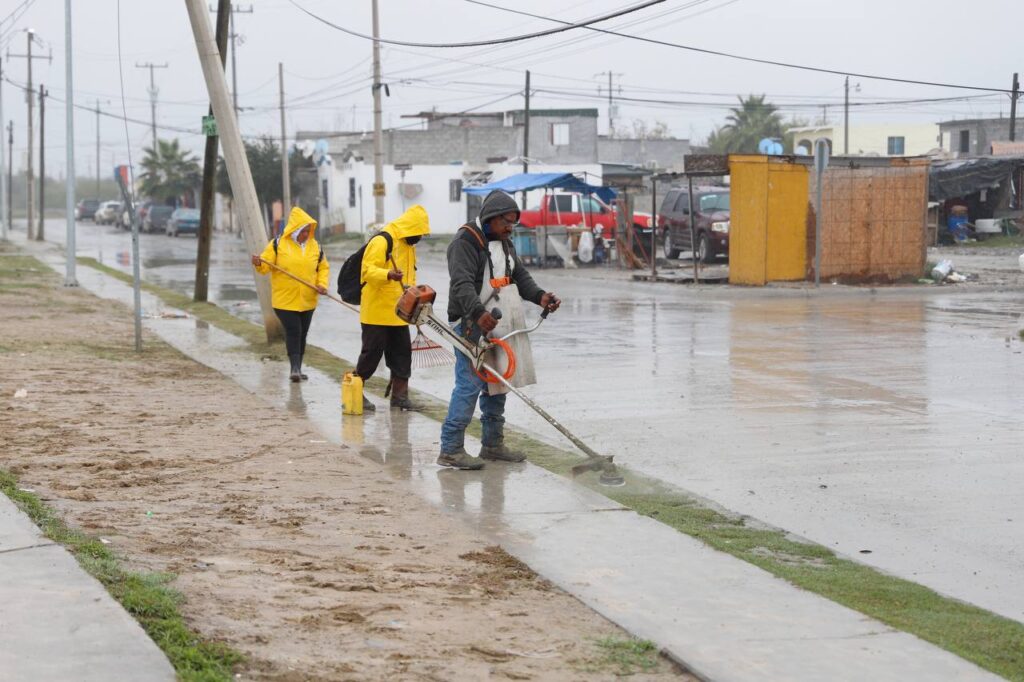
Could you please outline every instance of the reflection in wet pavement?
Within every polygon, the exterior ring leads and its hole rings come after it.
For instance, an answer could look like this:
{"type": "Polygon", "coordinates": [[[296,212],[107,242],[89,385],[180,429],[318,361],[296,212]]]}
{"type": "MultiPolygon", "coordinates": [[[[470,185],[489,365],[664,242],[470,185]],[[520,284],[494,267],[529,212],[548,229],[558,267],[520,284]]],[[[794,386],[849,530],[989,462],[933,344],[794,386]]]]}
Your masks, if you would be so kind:
{"type": "MultiPolygon", "coordinates": [[[[587,272],[535,271],[538,283],[559,293],[566,303],[533,339],[540,383],[528,392],[598,450],[633,468],[820,543],[846,555],[1013,618],[1024,621],[1024,495],[1024,461],[1020,457],[1020,417],[1024,402],[1024,349],[1016,336],[1021,312],[1018,292],[947,293],[942,291],[823,293],[701,289],[593,278],[587,272]]],[[[361,423],[366,452],[390,467],[432,458],[437,438],[437,423],[401,426],[385,414],[361,423]],[[403,450],[405,439],[419,447],[403,450]]],[[[258,307],[237,305],[253,283],[241,243],[230,236],[214,239],[210,291],[233,313],[256,320],[258,307]]],[[[144,279],[182,291],[191,291],[193,242],[146,234],[144,279]]],[[[359,327],[351,314],[324,302],[314,320],[310,342],[350,359],[359,351],[359,327]]],[[[126,250],[128,236],[83,225],[79,253],[94,256],[102,244],[108,254],[126,250]]],[[[453,507],[480,509],[483,483],[466,476],[448,493],[442,477],[439,494],[453,507]]],[[[446,400],[451,388],[450,367],[418,371],[412,386],[446,400]]],[[[508,421],[556,444],[558,436],[524,406],[509,400],[508,421]]],[[[447,276],[441,259],[423,261],[418,277],[444,294],[447,276]]],[[[440,475],[433,469],[412,468],[410,478],[440,475]]],[[[337,247],[326,250],[336,270],[342,260],[337,247]]]]}

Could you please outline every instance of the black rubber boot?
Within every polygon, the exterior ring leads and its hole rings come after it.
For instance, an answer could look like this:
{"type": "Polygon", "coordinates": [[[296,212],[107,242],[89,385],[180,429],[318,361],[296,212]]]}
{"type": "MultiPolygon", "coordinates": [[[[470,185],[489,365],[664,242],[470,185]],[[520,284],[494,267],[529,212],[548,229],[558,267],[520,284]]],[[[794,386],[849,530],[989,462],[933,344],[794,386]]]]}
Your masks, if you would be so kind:
{"type": "Polygon", "coordinates": [[[290,381],[296,383],[302,381],[302,376],[300,371],[301,363],[301,355],[289,355],[291,365],[290,374],[290,381]]]}

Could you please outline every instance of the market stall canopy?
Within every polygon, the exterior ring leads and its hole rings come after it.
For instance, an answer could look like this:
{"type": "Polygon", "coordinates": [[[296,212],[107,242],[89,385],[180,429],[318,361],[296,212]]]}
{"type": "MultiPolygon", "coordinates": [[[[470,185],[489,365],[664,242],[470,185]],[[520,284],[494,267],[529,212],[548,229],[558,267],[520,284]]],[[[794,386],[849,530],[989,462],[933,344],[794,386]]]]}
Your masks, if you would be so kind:
{"type": "Polygon", "coordinates": [[[596,195],[606,203],[610,203],[616,196],[615,191],[609,187],[588,184],[571,173],[520,173],[497,181],[482,185],[464,187],[463,192],[468,194],[485,195],[494,190],[499,190],[512,194],[519,192],[540,189],[561,189],[565,191],[596,195]]]}

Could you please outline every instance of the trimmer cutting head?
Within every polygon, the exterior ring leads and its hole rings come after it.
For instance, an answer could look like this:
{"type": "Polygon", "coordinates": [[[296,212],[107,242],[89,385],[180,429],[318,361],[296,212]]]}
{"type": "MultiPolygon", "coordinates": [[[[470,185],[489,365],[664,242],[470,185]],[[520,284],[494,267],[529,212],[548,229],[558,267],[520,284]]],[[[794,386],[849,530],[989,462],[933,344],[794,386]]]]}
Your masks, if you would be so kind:
{"type": "Polygon", "coordinates": [[[598,457],[593,457],[587,461],[573,467],[571,471],[574,477],[587,472],[594,471],[600,471],[600,475],[598,480],[601,485],[610,486],[621,486],[625,484],[625,479],[618,471],[610,456],[605,457],[600,456],[598,457]]]}

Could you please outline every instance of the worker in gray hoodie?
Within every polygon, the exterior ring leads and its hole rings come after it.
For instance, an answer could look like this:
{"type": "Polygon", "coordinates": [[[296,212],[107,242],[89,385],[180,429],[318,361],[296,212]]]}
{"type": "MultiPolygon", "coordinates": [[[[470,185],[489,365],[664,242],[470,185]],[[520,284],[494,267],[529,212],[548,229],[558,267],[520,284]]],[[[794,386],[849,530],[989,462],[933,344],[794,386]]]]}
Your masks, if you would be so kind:
{"type": "MultiPolygon", "coordinates": [[[[496,190],[485,196],[478,219],[462,227],[447,249],[447,259],[450,277],[448,319],[455,332],[475,343],[481,335],[494,332],[496,336],[503,336],[514,329],[526,328],[522,302],[528,301],[552,312],[558,309],[560,301],[556,295],[539,288],[516,253],[510,237],[519,217],[519,210],[514,199],[506,193],[496,190]],[[500,321],[490,312],[495,306],[503,312],[500,321]]],[[[485,460],[520,462],[526,459],[525,454],[508,448],[504,441],[504,410],[507,389],[499,384],[489,383],[477,375],[471,361],[461,353],[456,353],[455,383],[441,435],[439,465],[460,469],[481,469],[485,460]],[[478,398],[481,407],[482,445],[479,458],[469,455],[464,448],[465,431],[472,419],[478,398]]],[[[511,381],[515,387],[536,383],[528,336],[520,335],[511,340],[517,360],[517,370],[511,381]]]]}

